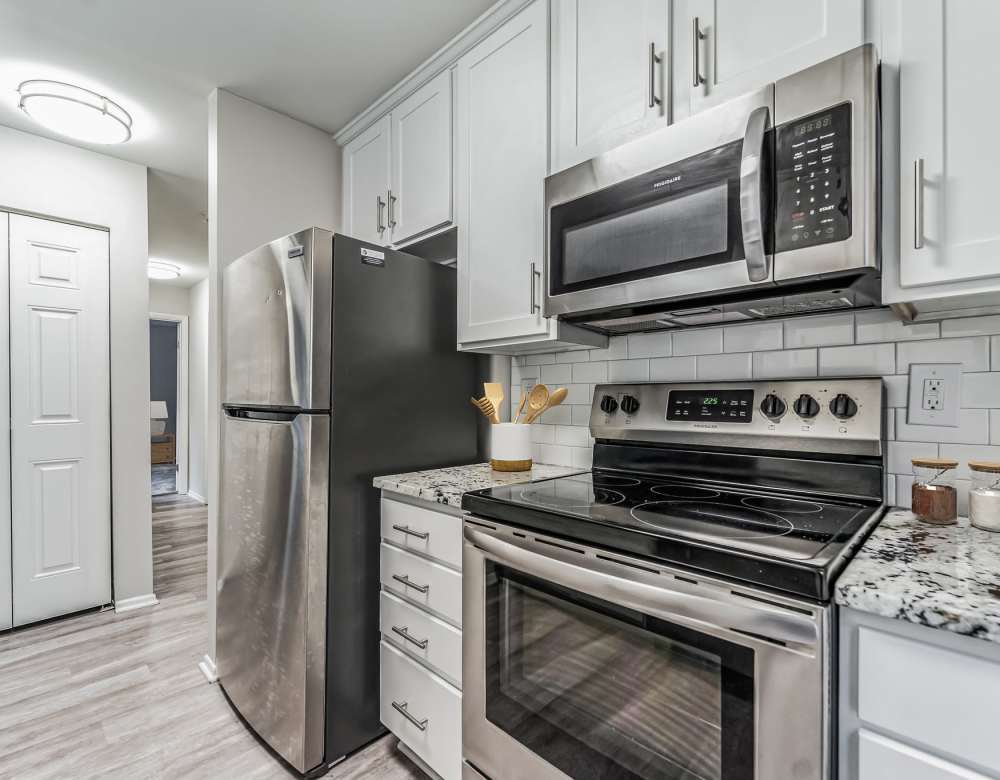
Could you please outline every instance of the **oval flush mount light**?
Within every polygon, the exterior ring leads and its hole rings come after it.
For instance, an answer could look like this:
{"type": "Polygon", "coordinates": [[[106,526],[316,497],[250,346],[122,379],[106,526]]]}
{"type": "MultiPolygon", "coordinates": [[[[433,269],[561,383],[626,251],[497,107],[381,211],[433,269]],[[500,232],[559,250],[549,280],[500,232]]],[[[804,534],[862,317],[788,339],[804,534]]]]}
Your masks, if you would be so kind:
{"type": "Polygon", "coordinates": [[[92,91],[67,83],[50,80],[27,80],[18,86],[19,108],[27,115],[44,126],[60,134],[90,143],[103,144],[124,143],[131,138],[132,118],[126,110],[110,99],[92,91]]]}
{"type": "Polygon", "coordinates": [[[156,280],[166,280],[175,279],[180,276],[181,270],[178,266],[168,262],[160,260],[150,260],[148,266],[148,278],[156,280]]]}

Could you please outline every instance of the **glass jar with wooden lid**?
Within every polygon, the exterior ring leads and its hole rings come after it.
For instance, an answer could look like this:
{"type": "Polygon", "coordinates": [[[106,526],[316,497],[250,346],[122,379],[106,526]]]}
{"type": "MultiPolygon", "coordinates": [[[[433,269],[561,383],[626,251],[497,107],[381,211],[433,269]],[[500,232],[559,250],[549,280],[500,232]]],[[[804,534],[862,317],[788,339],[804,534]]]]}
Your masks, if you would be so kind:
{"type": "Polygon", "coordinates": [[[949,525],[957,522],[957,491],[955,485],[955,470],[959,464],[956,460],[933,458],[920,458],[912,460],[915,479],[912,488],[912,510],[919,520],[936,525],[949,525]]]}
{"type": "Polygon", "coordinates": [[[969,515],[971,524],[981,529],[1000,533],[1000,462],[976,461],[970,461],[969,465],[972,481],[969,496],[969,515]]]}

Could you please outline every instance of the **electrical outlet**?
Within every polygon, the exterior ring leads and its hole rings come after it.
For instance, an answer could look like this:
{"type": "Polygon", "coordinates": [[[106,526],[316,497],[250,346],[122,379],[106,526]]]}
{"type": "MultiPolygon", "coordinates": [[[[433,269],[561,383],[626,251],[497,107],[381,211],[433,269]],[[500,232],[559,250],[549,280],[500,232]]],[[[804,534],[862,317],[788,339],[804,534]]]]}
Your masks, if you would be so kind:
{"type": "Polygon", "coordinates": [[[908,424],[957,427],[959,423],[959,415],[961,391],[961,364],[911,364],[909,377],[908,410],[907,420],[908,424]]]}

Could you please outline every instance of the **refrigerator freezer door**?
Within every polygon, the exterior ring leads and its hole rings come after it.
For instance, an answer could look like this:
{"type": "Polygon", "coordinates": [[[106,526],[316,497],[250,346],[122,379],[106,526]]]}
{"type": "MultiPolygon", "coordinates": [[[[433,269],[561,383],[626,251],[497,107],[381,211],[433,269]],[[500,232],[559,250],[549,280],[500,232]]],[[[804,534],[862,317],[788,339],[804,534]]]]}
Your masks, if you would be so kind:
{"type": "Polygon", "coordinates": [[[222,273],[222,402],[232,405],[261,406],[325,410],[330,409],[332,273],[332,233],[314,228],[273,241],[234,261],[222,273]]]}
{"type": "Polygon", "coordinates": [[[301,773],[316,767],[324,759],[325,658],[329,449],[330,419],[325,415],[230,410],[223,414],[217,595],[217,668],[224,691],[248,723],[276,751],[301,773]]]}

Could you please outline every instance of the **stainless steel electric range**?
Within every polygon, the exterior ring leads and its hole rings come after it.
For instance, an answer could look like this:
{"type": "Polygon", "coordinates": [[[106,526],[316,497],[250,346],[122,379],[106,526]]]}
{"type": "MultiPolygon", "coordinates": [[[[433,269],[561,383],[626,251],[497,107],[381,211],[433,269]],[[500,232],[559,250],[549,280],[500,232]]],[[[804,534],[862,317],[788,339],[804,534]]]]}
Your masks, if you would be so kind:
{"type": "Polygon", "coordinates": [[[595,390],[590,429],[596,440],[592,472],[466,494],[463,572],[463,751],[466,776],[494,778],[669,778],[675,780],[826,780],[833,776],[834,622],[830,597],[835,578],[884,513],[883,387],[879,378],[727,383],[599,385],[595,390]]]}

